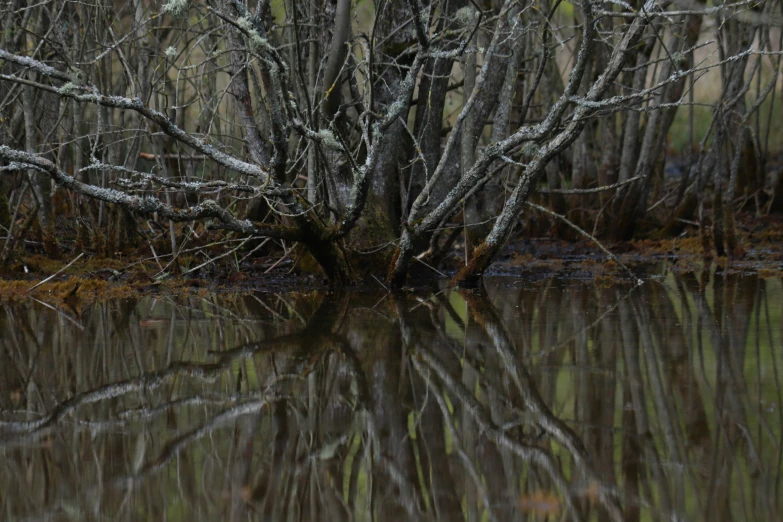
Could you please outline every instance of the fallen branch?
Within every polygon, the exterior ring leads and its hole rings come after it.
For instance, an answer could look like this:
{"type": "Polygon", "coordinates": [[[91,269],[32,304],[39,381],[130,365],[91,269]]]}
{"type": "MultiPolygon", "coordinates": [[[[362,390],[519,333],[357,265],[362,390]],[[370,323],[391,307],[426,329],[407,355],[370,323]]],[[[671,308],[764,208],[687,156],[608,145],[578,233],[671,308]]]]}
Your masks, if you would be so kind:
{"type": "Polygon", "coordinates": [[[71,266],[82,257],[85,256],[83,252],[74,259],[66,265],[56,272],[50,276],[39,282],[27,290],[25,293],[28,293],[39,286],[51,280],[67,269],[71,266]]]}
{"type": "Polygon", "coordinates": [[[545,213],[562,221],[572,228],[592,241],[612,260],[615,262],[627,272],[637,284],[641,284],[644,282],[639,278],[624,264],[595,237],[584,230],[564,216],[556,213],[546,208],[528,201],[525,204],[535,209],[545,213]]]}

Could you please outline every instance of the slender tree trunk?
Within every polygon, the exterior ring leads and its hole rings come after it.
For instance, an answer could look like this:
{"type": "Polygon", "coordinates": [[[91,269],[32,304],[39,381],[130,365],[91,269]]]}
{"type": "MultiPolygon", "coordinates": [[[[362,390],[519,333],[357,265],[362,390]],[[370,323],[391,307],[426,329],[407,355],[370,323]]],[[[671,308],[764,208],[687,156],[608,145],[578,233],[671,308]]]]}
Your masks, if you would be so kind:
{"type": "MultiPolygon", "coordinates": [[[[53,219],[51,198],[47,188],[50,184],[48,177],[32,169],[27,174],[35,197],[38,202],[38,208],[37,215],[45,253],[51,259],[59,259],[61,254],[53,219]]],[[[34,98],[35,93],[29,89],[23,89],[22,94],[24,109],[25,143],[27,151],[31,153],[37,152],[34,98]]]]}

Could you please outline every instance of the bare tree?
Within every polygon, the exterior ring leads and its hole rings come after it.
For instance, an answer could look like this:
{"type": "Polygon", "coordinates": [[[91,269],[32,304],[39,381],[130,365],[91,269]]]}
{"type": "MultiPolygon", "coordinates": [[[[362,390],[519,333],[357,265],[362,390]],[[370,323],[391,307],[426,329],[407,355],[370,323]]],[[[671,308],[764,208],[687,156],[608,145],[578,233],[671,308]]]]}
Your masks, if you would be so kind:
{"type": "MultiPolygon", "coordinates": [[[[763,186],[758,169],[750,174],[738,158],[768,153],[750,120],[777,84],[780,46],[772,45],[770,29],[779,17],[775,3],[740,1],[713,7],[681,0],[648,0],[643,3],[581,1],[575,14],[567,14],[560,2],[432,0],[379,1],[322,0],[269,2],[170,0],[162,5],[134,0],[125,4],[10,0],[4,3],[5,27],[0,45],[0,108],[3,128],[0,154],[11,195],[0,202],[9,215],[22,200],[32,202],[47,254],[59,256],[58,221],[69,216],[77,237],[75,246],[108,253],[136,240],[138,222],[166,220],[172,255],[181,250],[196,230],[174,224],[200,222],[207,229],[301,244],[334,284],[347,284],[372,272],[384,271],[391,286],[403,286],[414,262],[435,267],[463,230],[466,262],[453,281],[474,284],[496,258],[511,235],[529,198],[545,180],[556,214],[600,203],[614,219],[613,235],[624,240],[632,234],[660,180],[667,137],[679,108],[693,104],[686,91],[711,70],[720,70],[722,89],[715,106],[711,136],[671,205],[704,206],[706,187],[713,187],[715,247],[740,253],[732,219],[736,188],[755,178],[756,196],[763,186]],[[706,20],[714,22],[717,43],[698,42],[706,20]],[[572,188],[567,201],[557,194],[569,169],[572,188]],[[717,58],[694,60],[696,49],[715,49],[717,58]],[[775,66],[762,87],[759,82],[767,60],[775,66]],[[745,98],[757,78],[756,98],[745,98]]],[[[0,213],[7,238],[4,258],[25,229],[0,213]]]]}

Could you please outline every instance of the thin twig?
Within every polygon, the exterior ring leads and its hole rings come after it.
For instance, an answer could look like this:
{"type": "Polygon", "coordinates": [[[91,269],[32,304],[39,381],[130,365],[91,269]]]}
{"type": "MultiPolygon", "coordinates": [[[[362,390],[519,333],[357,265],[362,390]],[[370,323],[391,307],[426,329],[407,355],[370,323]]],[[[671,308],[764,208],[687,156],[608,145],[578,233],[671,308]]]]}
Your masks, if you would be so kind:
{"type": "Polygon", "coordinates": [[[245,243],[252,238],[247,238],[238,245],[232,249],[219,255],[209,259],[195,267],[190,269],[182,274],[183,276],[191,273],[201,268],[233,253],[242,247],[245,243]]]}
{"type": "Polygon", "coordinates": [[[290,250],[285,252],[283,256],[268,268],[264,273],[265,274],[269,273],[272,270],[276,267],[284,260],[288,257],[290,250]]]}
{"type": "Polygon", "coordinates": [[[74,259],[66,265],[56,272],[50,276],[39,282],[27,290],[25,293],[28,293],[39,286],[51,280],[61,273],[67,269],[82,257],[85,256],[83,252],[74,259]]]}
{"type": "Polygon", "coordinates": [[[441,276],[445,278],[449,277],[448,276],[431,265],[427,263],[421,259],[417,256],[413,256],[415,257],[413,259],[424,265],[426,267],[432,270],[441,276]]]}
{"type": "Polygon", "coordinates": [[[388,293],[389,291],[389,290],[387,286],[383,284],[383,282],[377,278],[373,273],[372,276],[388,293]]]}
{"type": "Polygon", "coordinates": [[[539,193],[548,194],[563,194],[567,195],[584,194],[590,194],[615,189],[635,181],[642,179],[645,176],[637,176],[627,180],[615,183],[611,185],[604,186],[587,189],[549,189],[543,188],[538,191],[539,193]]]}

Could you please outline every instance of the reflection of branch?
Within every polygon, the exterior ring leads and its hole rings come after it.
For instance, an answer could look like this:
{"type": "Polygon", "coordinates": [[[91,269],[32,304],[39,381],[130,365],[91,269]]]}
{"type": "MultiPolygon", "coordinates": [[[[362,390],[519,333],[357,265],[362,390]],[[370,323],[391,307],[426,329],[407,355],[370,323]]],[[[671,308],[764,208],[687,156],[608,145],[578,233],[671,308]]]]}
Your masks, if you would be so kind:
{"type": "Polygon", "coordinates": [[[421,360],[435,373],[454,397],[460,401],[465,409],[479,425],[482,434],[497,445],[507,448],[526,461],[532,461],[544,469],[565,497],[567,505],[572,514],[574,520],[582,520],[566,480],[553,456],[538,447],[521,443],[511,438],[494,424],[485,409],[461,383],[457,382],[427,350],[417,347],[410,359],[425,380],[429,379],[428,373],[422,366],[421,360]]]}
{"type": "Polygon", "coordinates": [[[441,410],[444,421],[448,427],[451,436],[454,442],[458,454],[480,494],[490,520],[497,520],[491,505],[489,496],[486,488],[484,485],[472,459],[466,453],[462,441],[456,428],[451,414],[441,393],[433,383],[427,370],[423,368],[421,364],[414,359],[413,364],[427,384],[428,389],[434,396],[441,410]]]}
{"type": "Polygon", "coordinates": [[[576,332],[571,336],[558,344],[540,351],[532,355],[540,357],[552,352],[555,352],[571,343],[573,341],[579,336],[588,331],[601,324],[606,317],[617,309],[621,302],[629,298],[631,295],[640,285],[635,285],[625,294],[607,309],[594,321],[590,324],[576,332]]]}
{"type": "MultiPolygon", "coordinates": [[[[197,376],[207,379],[214,379],[220,371],[230,367],[229,365],[211,364],[176,363],[169,368],[144,375],[134,379],[113,383],[85,392],[78,394],[72,398],[57,405],[50,414],[36,420],[26,421],[0,421],[0,426],[4,431],[25,436],[34,435],[40,437],[53,428],[69,414],[73,412],[81,406],[118,397],[132,392],[153,390],[180,376],[197,376]]],[[[7,443],[8,439],[1,442],[7,443]]]]}
{"type": "MultiPolygon", "coordinates": [[[[673,418],[672,408],[676,411],[676,406],[671,404],[669,400],[670,387],[669,383],[662,383],[659,365],[660,354],[656,357],[655,343],[652,338],[650,330],[652,323],[646,309],[647,303],[640,303],[638,307],[632,304],[632,312],[637,324],[637,331],[641,340],[638,351],[643,354],[646,360],[645,366],[649,384],[645,388],[649,389],[653,399],[658,419],[668,450],[668,460],[673,461],[676,466],[688,469],[686,460],[684,456],[684,443],[680,429],[681,423],[673,418]]],[[[670,513],[666,513],[674,518],[677,511],[684,511],[683,500],[684,485],[681,473],[675,473],[672,478],[673,482],[672,486],[670,513]]],[[[648,443],[654,447],[654,443],[648,443]]]]}
{"type": "Polygon", "coordinates": [[[59,316],[64,318],[70,322],[76,327],[80,330],[84,331],[84,327],[82,324],[65,312],[50,304],[40,300],[33,297],[28,297],[32,300],[43,306],[56,312],[59,316]]]}
{"type": "Polygon", "coordinates": [[[187,445],[201,438],[226,425],[237,418],[247,415],[260,413],[272,403],[280,399],[270,397],[246,402],[229,409],[223,411],[216,415],[208,422],[176,437],[167,443],[157,458],[144,465],[138,473],[130,476],[117,478],[112,482],[119,484],[130,482],[136,482],[145,475],[152,473],[160,469],[187,445]]]}
{"type": "MultiPolygon", "coordinates": [[[[216,430],[243,416],[250,415],[257,415],[270,405],[280,400],[279,398],[267,397],[245,402],[221,412],[205,423],[174,438],[167,443],[157,457],[142,465],[137,471],[110,479],[106,484],[116,487],[130,487],[141,482],[145,478],[161,469],[184,449],[188,445],[212,433],[216,430]]],[[[96,485],[86,488],[80,484],[80,495],[89,498],[97,495],[104,489],[104,483],[99,480],[96,485]]],[[[61,500],[57,505],[50,509],[40,519],[49,519],[48,515],[61,511],[63,502],[61,500]]]]}
{"type": "Polygon", "coordinates": [[[193,406],[234,406],[250,398],[258,398],[262,394],[255,393],[228,397],[222,396],[204,396],[198,395],[172,400],[157,406],[128,409],[115,413],[116,419],[112,419],[103,421],[79,420],[77,426],[89,429],[91,433],[95,432],[126,427],[129,422],[142,419],[148,422],[155,417],[168,413],[177,408],[193,406]]]}
{"type": "MultiPolygon", "coordinates": [[[[426,389],[432,392],[441,410],[443,421],[447,426],[457,453],[480,495],[490,520],[496,521],[497,517],[494,512],[487,489],[475,465],[475,455],[469,455],[465,449],[475,450],[474,440],[463,441],[440,391],[432,384],[428,374],[423,374],[419,366],[415,366],[421,373],[427,385],[426,389]]],[[[409,320],[409,313],[405,304],[405,297],[398,295],[394,295],[394,302],[403,341],[403,346],[406,351],[410,350],[414,345],[414,332],[409,320]]],[[[428,409],[426,399],[418,416],[425,417],[428,409]]],[[[474,502],[470,494],[467,498],[469,509],[475,509],[474,502]]],[[[445,447],[439,445],[445,461],[446,453],[445,447]]],[[[434,312],[434,304],[430,303],[430,318],[434,312]]],[[[466,425],[462,423],[461,428],[465,431],[469,430],[466,425]]],[[[437,325],[439,321],[432,321],[432,325],[437,325]]],[[[437,432],[438,439],[442,438],[441,434],[437,432]]],[[[427,436],[420,429],[421,436],[427,436]]],[[[435,493],[433,483],[433,498],[435,493]]],[[[431,416],[435,416],[434,411],[431,416]]],[[[422,417],[421,422],[425,422],[422,417]]]]}
{"type": "MultiPolygon", "coordinates": [[[[671,511],[670,492],[665,481],[658,452],[651,434],[639,355],[639,345],[635,322],[630,320],[621,320],[621,342],[623,349],[623,364],[628,377],[634,417],[636,424],[635,428],[640,440],[644,456],[644,460],[654,476],[658,484],[658,501],[661,505],[662,514],[673,515],[671,511]]],[[[621,306],[620,318],[632,316],[631,304],[623,301],[621,306]]],[[[645,484],[648,488],[650,484],[645,484]]]]}
{"type": "MultiPolygon", "coordinates": [[[[205,381],[214,381],[224,371],[231,370],[237,360],[252,356],[268,345],[260,342],[250,344],[245,347],[222,354],[218,362],[204,364],[184,362],[175,363],[165,369],[146,374],[137,378],[109,384],[79,394],[57,405],[51,413],[39,419],[27,421],[0,421],[0,434],[4,431],[14,436],[0,440],[0,446],[16,441],[28,441],[30,437],[39,438],[52,430],[67,416],[82,406],[122,396],[134,392],[154,390],[178,377],[186,377],[199,378],[205,381]]],[[[289,379],[292,374],[283,374],[264,384],[269,388],[279,381],[289,379]]],[[[297,371],[292,376],[300,378],[301,372],[297,371]]],[[[296,362],[303,366],[309,361],[296,362]]],[[[297,370],[303,369],[297,365],[297,370]]]]}
{"type": "MultiPolygon", "coordinates": [[[[538,392],[527,370],[519,364],[514,356],[515,350],[498,314],[482,289],[464,294],[475,320],[483,327],[499,354],[505,370],[512,378],[527,408],[535,414],[537,422],[550,436],[561,444],[569,451],[580,468],[596,485],[601,483],[589,463],[589,456],[581,440],[567,424],[553,414],[538,392]]],[[[603,505],[612,519],[619,521],[623,519],[621,510],[615,493],[600,486],[599,493],[603,505]]]]}
{"type": "MultiPolygon", "coordinates": [[[[420,520],[419,512],[415,507],[417,506],[415,490],[411,485],[409,480],[394,461],[382,453],[382,446],[373,412],[369,408],[371,401],[369,386],[365,374],[361,369],[360,362],[346,340],[336,337],[335,342],[342,356],[348,371],[356,381],[356,390],[357,418],[364,421],[365,429],[369,441],[365,445],[366,452],[365,456],[370,468],[369,476],[371,481],[373,463],[378,463],[380,470],[389,477],[400,490],[400,494],[406,501],[400,503],[406,511],[410,520],[420,520]]],[[[368,491],[373,489],[368,486],[368,491]]]]}

